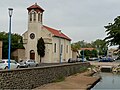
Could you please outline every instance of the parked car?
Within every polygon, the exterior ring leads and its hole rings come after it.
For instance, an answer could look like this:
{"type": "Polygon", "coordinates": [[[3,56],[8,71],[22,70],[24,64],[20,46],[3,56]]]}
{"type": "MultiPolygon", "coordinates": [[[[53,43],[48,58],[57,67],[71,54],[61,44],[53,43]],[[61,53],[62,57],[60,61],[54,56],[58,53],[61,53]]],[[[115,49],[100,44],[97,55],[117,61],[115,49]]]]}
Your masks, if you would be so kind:
{"type": "Polygon", "coordinates": [[[82,58],[75,58],[77,59],[73,58],[69,58],[68,61],[68,63],[73,63],[77,62],[85,62],[87,61],[85,57],[84,60],[84,61],[83,60],[82,58]]]}
{"type": "Polygon", "coordinates": [[[68,63],[75,63],[76,61],[76,59],[69,58],[68,61],[68,63]]]}
{"type": "Polygon", "coordinates": [[[38,65],[37,61],[36,63],[35,60],[29,59],[30,60],[26,60],[25,63],[28,67],[37,67],[38,65]]]}
{"type": "MultiPolygon", "coordinates": [[[[0,69],[8,69],[8,59],[2,59],[4,60],[0,60],[0,69]]],[[[21,65],[14,60],[10,60],[10,69],[20,68],[18,67],[21,65]]]]}
{"type": "Polygon", "coordinates": [[[27,62],[23,60],[20,60],[19,65],[20,63],[20,68],[27,68],[29,66],[25,63],[27,62]]]}
{"type": "Polygon", "coordinates": [[[83,58],[77,58],[77,62],[86,62],[87,61],[85,57],[83,61],[83,58]]]}
{"type": "Polygon", "coordinates": [[[97,61],[99,59],[96,57],[91,57],[93,58],[89,58],[89,61],[97,61]]]}
{"type": "Polygon", "coordinates": [[[114,60],[108,57],[104,57],[100,59],[99,62],[113,62],[114,60]]]}

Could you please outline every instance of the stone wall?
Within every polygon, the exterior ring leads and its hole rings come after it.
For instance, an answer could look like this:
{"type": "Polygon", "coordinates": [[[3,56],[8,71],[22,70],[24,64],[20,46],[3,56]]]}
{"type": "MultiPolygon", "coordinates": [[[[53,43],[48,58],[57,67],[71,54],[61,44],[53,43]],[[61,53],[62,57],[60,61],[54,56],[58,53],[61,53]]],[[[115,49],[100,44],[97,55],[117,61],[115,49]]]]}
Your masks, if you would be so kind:
{"type": "Polygon", "coordinates": [[[25,49],[16,49],[15,51],[11,53],[12,59],[16,60],[18,62],[21,60],[25,60],[25,49]]]}
{"type": "Polygon", "coordinates": [[[21,69],[11,70],[1,70],[0,73],[0,88],[3,89],[32,89],[44,84],[46,84],[54,81],[58,78],[62,76],[66,77],[76,73],[80,72],[80,69],[85,66],[86,67],[87,67],[91,64],[87,63],[65,63],[67,64],[56,65],[48,66],[44,66],[32,68],[21,69]]]}

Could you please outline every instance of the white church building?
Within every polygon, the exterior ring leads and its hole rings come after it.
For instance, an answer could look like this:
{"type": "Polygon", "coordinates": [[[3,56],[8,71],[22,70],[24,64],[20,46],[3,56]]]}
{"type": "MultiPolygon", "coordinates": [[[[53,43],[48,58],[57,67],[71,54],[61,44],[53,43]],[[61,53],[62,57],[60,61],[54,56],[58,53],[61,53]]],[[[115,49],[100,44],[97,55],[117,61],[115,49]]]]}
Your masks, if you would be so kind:
{"type": "Polygon", "coordinates": [[[72,56],[71,49],[71,39],[67,36],[64,34],[59,30],[54,29],[48,26],[43,25],[43,14],[44,10],[38,5],[37,4],[36,2],[35,4],[27,8],[28,12],[28,30],[24,33],[23,33],[22,37],[23,35],[23,43],[25,44],[23,44],[25,48],[25,59],[33,59],[38,62],[40,62],[40,57],[37,52],[37,44],[38,40],[42,37],[45,43],[45,56],[42,58],[41,63],[54,63],[67,62],[69,58],[73,57],[72,56]]]}

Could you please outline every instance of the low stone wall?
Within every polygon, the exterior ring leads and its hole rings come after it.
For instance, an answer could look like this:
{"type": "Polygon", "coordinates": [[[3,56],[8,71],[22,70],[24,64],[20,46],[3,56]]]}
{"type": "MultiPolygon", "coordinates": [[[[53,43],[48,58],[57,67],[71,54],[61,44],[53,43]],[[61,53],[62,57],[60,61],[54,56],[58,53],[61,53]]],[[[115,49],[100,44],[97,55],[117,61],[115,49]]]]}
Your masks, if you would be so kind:
{"type": "Polygon", "coordinates": [[[67,64],[55,65],[49,66],[30,68],[23,69],[9,70],[4,70],[0,71],[0,88],[3,89],[32,89],[41,85],[49,83],[54,81],[58,78],[62,76],[65,76],[66,77],[76,73],[78,73],[82,70],[80,69],[85,66],[86,67],[90,66],[90,64],[88,63],[65,63],[67,64]]]}

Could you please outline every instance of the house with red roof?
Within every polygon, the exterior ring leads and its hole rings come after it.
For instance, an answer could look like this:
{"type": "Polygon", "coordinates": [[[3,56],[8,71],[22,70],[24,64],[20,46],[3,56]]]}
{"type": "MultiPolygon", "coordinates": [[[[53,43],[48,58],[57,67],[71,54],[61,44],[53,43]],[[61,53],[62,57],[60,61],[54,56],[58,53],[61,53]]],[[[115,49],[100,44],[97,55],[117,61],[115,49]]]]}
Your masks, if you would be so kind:
{"type": "Polygon", "coordinates": [[[45,55],[42,59],[41,63],[52,63],[67,62],[68,59],[71,58],[71,39],[60,30],[55,29],[45,25],[43,25],[43,14],[45,10],[40,7],[36,2],[35,4],[27,8],[28,12],[28,30],[24,33],[23,33],[22,37],[23,35],[23,39],[25,50],[25,59],[32,59],[38,61],[36,62],[40,62],[40,57],[37,52],[37,44],[38,40],[42,37],[45,43],[45,55]]]}
{"type": "Polygon", "coordinates": [[[80,50],[88,50],[93,51],[91,50],[96,50],[96,48],[80,48],[80,50]]]}

